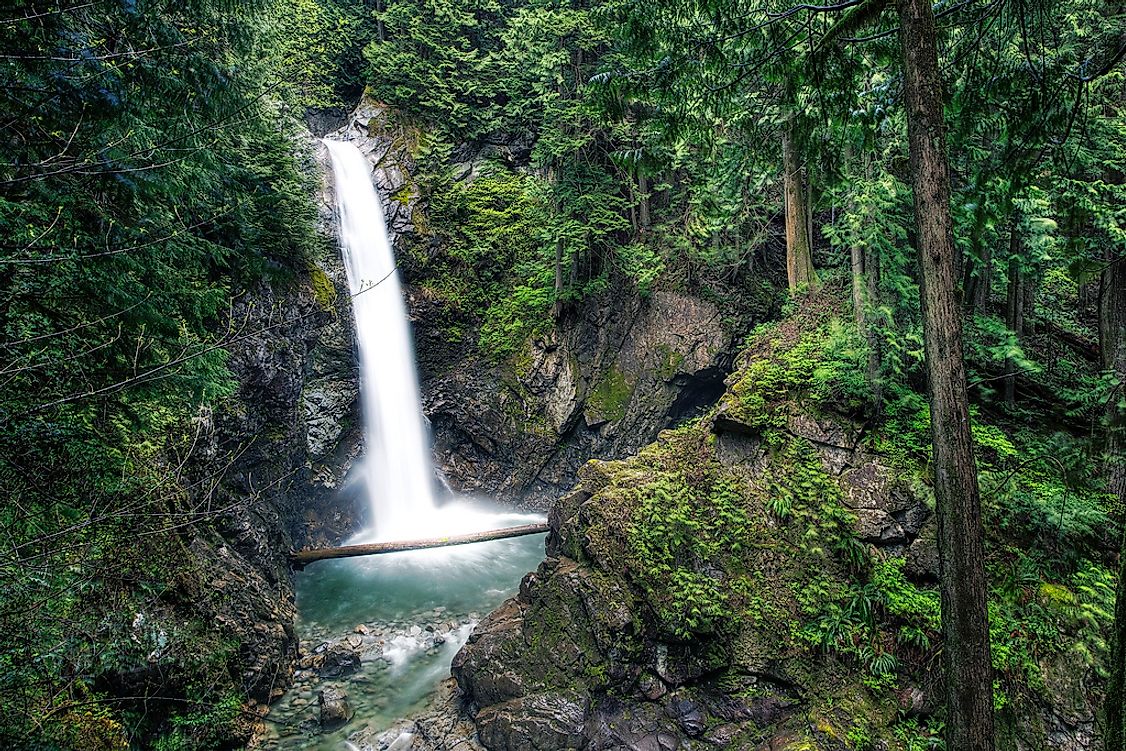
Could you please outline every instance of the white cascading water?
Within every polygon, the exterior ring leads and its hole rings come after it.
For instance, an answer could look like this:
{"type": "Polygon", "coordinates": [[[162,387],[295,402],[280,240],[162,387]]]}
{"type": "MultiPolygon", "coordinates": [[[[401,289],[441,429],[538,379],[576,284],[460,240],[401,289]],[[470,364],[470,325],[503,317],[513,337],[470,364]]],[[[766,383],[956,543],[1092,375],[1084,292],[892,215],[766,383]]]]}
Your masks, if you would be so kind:
{"type": "Polygon", "coordinates": [[[393,251],[388,238],[381,204],[372,182],[370,164],[352,142],[325,140],[333,166],[342,251],[352,298],[360,361],[362,405],[365,424],[366,456],[361,471],[371,506],[374,538],[381,541],[412,538],[435,515],[434,470],[420,406],[420,396],[410,329],[393,251]]]}
{"type": "MultiPolygon", "coordinates": [[[[371,166],[353,143],[326,140],[335,178],[342,250],[353,300],[361,373],[360,385],[366,432],[366,457],[357,468],[370,501],[373,525],[354,541],[407,540],[481,531],[542,521],[542,517],[502,509],[484,499],[446,496],[434,486],[435,475],[422,413],[410,328],[379,199],[373,187],[371,166]]],[[[449,674],[452,659],[480,617],[514,593],[522,576],[543,558],[543,537],[537,536],[325,562],[296,582],[302,636],[318,642],[342,633],[355,634],[357,623],[365,623],[385,640],[378,659],[364,659],[360,668],[364,680],[348,684],[355,715],[379,731],[415,711],[449,674]],[[455,625],[436,641],[435,627],[455,625]]],[[[356,727],[357,719],[341,728],[315,737],[289,731],[276,737],[280,751],[338,751],[356,727]]],[[[316,722],[303,691],[312,691],[311,683],[290,693],[274,710],[284,719],[272,728],[295,728],[306,719],[316,722]]],[[[411,735],[403,733],[391,746],[409,748],[411,735]]]]}

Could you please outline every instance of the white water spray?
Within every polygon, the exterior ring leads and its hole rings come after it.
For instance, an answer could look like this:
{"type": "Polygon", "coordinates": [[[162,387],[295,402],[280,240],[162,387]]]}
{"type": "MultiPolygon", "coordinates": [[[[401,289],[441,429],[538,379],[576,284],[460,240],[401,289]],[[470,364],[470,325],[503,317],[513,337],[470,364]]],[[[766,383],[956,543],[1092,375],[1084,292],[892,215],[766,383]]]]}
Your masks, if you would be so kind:
{"type": "Polygon", "coordinates": [[[348,142],[325,140],[333,165],[341,244],[352,298],[360,362],[362,404],[365,428],[366,456],[360,469],[371,507],[374,537],[378,540],[411,539],[435,513],[434,470],[420,406],[420,398],[412,341],[402,290],[379,199],[372,182],[370,165],[356,146],[348,142]]]}

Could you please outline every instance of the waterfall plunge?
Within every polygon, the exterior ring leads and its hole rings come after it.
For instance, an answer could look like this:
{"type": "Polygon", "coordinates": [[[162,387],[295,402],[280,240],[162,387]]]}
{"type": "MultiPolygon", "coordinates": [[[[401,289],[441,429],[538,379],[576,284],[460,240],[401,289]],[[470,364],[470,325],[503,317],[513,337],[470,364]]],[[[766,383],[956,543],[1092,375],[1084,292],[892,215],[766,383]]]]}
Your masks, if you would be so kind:
{"type": "Polygon", "coordinates": [[[434,531],[432,523],[435,516],[434,471],[420,406],[420,396],[410,329],[393,252],[388,239],[381,203],[372,183],[370,165],[355,145],[348,142],[325,140],[333,166],[342,252],[352,297],[360,363],[360,382],[367,454],[360,469],[371,507],[375,540],[411,539],[434,531]]]}

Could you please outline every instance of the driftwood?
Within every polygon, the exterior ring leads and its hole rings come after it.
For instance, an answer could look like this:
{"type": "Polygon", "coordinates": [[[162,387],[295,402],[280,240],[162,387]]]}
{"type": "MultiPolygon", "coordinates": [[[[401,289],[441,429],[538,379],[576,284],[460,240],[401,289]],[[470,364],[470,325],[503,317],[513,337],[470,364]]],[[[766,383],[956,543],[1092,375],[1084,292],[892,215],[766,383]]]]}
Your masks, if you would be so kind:
{"type": "Polygon", "coordinates": [[[534,524],[462,535],[406,541],[378,543],[296,551],[290,553],[289,558],[295,569],[302,570],[306,564],[320,560],[346,558],[468,544],[543,533],[549,531],[549,525],[545,523],[534,524]]]}

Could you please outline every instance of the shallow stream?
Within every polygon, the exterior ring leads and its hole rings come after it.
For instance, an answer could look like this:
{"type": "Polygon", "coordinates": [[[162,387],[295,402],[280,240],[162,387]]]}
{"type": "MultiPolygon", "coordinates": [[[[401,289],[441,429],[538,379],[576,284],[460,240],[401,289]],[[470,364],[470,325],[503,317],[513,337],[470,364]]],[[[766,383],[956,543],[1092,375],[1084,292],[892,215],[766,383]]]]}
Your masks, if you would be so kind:
{"type": "MultiPolygon", "coordinates": [[[[272,707],[267,718],[270,745],[284,751],[344,751],[349,735],[364,728],[382,730],[423,707],[449,673],[451,661],[479,619],[516,593],[524,573],[534,570],[544,555],[544,535],[538,535],[453,547],[313,563],[297,577],[298,634],[303,648],[293,688],[272,707]],[[356,715],[340,729],[320,733],[318,693],[329,687],[343,688],[356,715]],[[352,672],[350,654],[359,656],[359,668],[352,672]]],[[[543,521],[541,517],[503,511],[482,502],[459,502],[442,507],[443,526],[467,533],[543,521]]]]}

